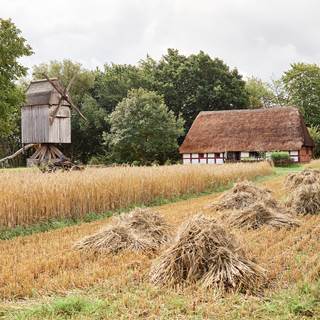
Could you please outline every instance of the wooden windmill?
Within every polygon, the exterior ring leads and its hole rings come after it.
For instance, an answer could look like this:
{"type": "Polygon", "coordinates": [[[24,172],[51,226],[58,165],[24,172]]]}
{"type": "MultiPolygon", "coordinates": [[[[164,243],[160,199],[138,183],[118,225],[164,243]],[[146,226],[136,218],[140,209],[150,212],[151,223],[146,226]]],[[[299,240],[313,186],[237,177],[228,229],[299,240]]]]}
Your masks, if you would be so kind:
{"type": "Polygon", "coordinates": [[[23,148],[19,150],[13,155],[5,158],[0,161],[11,159],[19,154],[32,147],[36,148],[35,152],[27,161],[28,166],[51,162],[66,159],[62,152],[58,149],[57,144],[67,144],[71,143],[71,109],[76,110],[83,119],[86,119],[78,108],[73,103],[68,93],[75,77],[73,77],[68,86],[64,89],[58,79],[52,77],[51,79],[44,75],[45,79],[32,81],[29,86],[26,93],[26,102],[21,111],[21,120],[22,140],[23,148]]]}

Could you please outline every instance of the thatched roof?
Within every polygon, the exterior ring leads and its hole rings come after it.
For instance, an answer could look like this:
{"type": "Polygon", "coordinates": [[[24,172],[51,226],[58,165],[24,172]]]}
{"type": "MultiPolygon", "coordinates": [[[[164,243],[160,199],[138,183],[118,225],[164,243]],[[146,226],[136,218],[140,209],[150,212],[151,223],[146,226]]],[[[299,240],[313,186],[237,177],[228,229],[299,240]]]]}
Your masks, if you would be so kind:
{"type": "Polygon", "coordinates": [[[233,151],[266,151],[289,150],[299,150],[303,146],[308,146],[313,147],[314,143],[307,130],[302,116],[297,108],[291,107],[273,107],[275,108],[250,110],[249,109],[239,110],[217,111],[200,112],[189,131],[183,143],[179,149],[180,153],[201,153],[233,151]]]}
{"type": "MultiPolygon", "coordinates": [[[[31,82],[27,90],[26,95],[26,101],[25,106],[35,106],[52,105],[56,105],[59,103],[60,95],[48,80],[36,80],[31,82]]],[[[65,91],[64,90],[58,79],[54,78],[50,79],[61,91],[65,91]]],[[[69,102],[63,101],[62,105],[69,106],[69,102]]]]}

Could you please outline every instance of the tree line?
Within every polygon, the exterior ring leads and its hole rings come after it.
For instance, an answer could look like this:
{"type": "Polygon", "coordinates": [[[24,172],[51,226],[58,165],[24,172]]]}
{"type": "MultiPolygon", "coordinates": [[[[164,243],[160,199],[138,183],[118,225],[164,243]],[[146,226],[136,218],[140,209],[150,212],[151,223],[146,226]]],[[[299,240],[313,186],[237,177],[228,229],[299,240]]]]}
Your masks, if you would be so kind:
{"type": "MultiPolygon", "coordinates": [[[[67,85],[73,76],[77,75],[70,92],[71,98],[88,120],[84,122],[77,113],[72,115],[72,144],[64,146],[66,154],[85,163],[127,163],[144,164],[174,162],[179,160],[178,147],[200,111],[241,109],[248,108],[269,108],[278,105],[294,105],[300,109],[311,132],[316,141],[320,141],[319,127],[320,123],[320,66],[315,64],[295,63],[285,72],[281,78],[267,83],[257,78],[244,79],[237,69],[231,69],[222,59],[214,58],[202,51],[187,56],[174,49],[170,49],[158,60],[148,56],[135,65],[110,63],[94,70],[90,70],[71,60],[53,61],[34,66],[32,72],[32,79],[43,78],[43,72],[50,77],[58,77],[63,85],[67,85]]],[[[19,61],[20,57],[32,55],[32,49],[12,21],[0,19],[0,156],[11,153],[21,145],[20,136],[20,111],[24,101],[24,93],[30,79],[26,78],[27,70],[19,61]]]]}

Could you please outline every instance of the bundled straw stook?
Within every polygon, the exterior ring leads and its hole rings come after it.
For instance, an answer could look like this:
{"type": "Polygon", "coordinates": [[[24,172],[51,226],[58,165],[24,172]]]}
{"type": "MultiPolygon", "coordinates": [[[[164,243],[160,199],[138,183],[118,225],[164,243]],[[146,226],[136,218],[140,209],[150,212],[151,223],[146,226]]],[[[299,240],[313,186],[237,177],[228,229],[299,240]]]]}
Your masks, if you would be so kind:
{"type": "Polygon", "coordinates": [[[290,211],[279,204],[272,196],[271,191],[265,188],[259,187],[251,182],[245,181],[237,184],[229,191],[223,194],[213,206],[214,209],[223,210],[228,210],[220,216],[221,221],[233,227],[242,227],[250,229],[255,229],[267,225],[278,228],[282,227],[286,227],[288,228],[297,226],[300,224],[294,218],[290,211]]]}
{"type": "Polygon", "coordinates": [[[302,185],[308,185],[316,183],[320,183],[320,170],[310,169],[306,169],[300,172],[288,174],[285,181],[285,185],[288,190],[292,191],[298,188],[302,185]]]}
{"type": "Polygon", "coordinates": [[[232,227],[252,229],[256,229],[266,225],[277,228],[281,228],[283,227],[287,228],[296,227],[300,225],[290,212],[284,208],[279,206],[275,208],[267,205],[262,201],[253,204],[248,207],[241,210],[236,210],[229,212],[225,213],[222,217],[223,221],[232,227]]]}
{"type": "Polygon", "coordinates": [[[230,291],[253,292],[259,287],[264,277],[264,270],[256,264],[246,258],[244,251],[240,249],[236,241],[232,235],[227,232],[213,220],[207,218],[202,215],[196,215],[181,226],[174,242],[153,264],[150,273],[150,279],[153,284],[161,286],[182,286],[194,283],[199,283],[206,288],[215,288],[224,291],[230,291]]]}
{"type": "Polygon", "coordinates": [[[288,200],[287,199],[286,205],[292,210],[298,213],[303,215],[308,214],[320,214],[320,184],[317,183],[302,185],[293,191],[291,193],[288,200]]]}
{"type": "Polygon", "coordinates": [[[271,207],[276,207],[277,205],[276,201],[273,198],[270,190],[257,186],[251,182],[247,181],[243,181],[238,183],[229,191],[223,194],[211,207],[216,210],[241,209],[243,209],[257,202],[262,200],[271,207]]]}
{"type": "Polygon", "coordinates": [[[312,169],[307,169],[297,173],[292,173],[288,175],[285,181],[285,186],[290,192],[286,205],[296,212],[300,214],[315,214],[320,213],[320,171],[312,169]]]}
{"type": "Polygon", "coordinates": [[[157,251],[160,247],[160,246],[168,241],[171,235],[171,229],[162,216],[155,212],[149,209],[143,209],[137,208],[129,213],[120,215],[119,217],[114,218],[114,223],[94,234],[86,237],[77,242],[73,247],[77,250],[106,253],[111,253],[115,254],[122,250],[128,250],[147,253],[157,251]]]}

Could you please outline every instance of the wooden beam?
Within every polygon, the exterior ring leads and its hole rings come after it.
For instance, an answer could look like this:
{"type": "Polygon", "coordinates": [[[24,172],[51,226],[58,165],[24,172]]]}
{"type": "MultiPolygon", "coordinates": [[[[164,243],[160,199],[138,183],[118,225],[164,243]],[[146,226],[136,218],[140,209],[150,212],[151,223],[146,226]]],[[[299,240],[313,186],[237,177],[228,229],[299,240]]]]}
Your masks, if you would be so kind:
{"type": "Polygon", "coordinates": [[[37,144],[29,144],[25,146],[20,149],[13,154],[2,159],[0,159],[0,163],[5,161],[10,160],[16,157],[25,151],[36,145],[37,144]]]}

